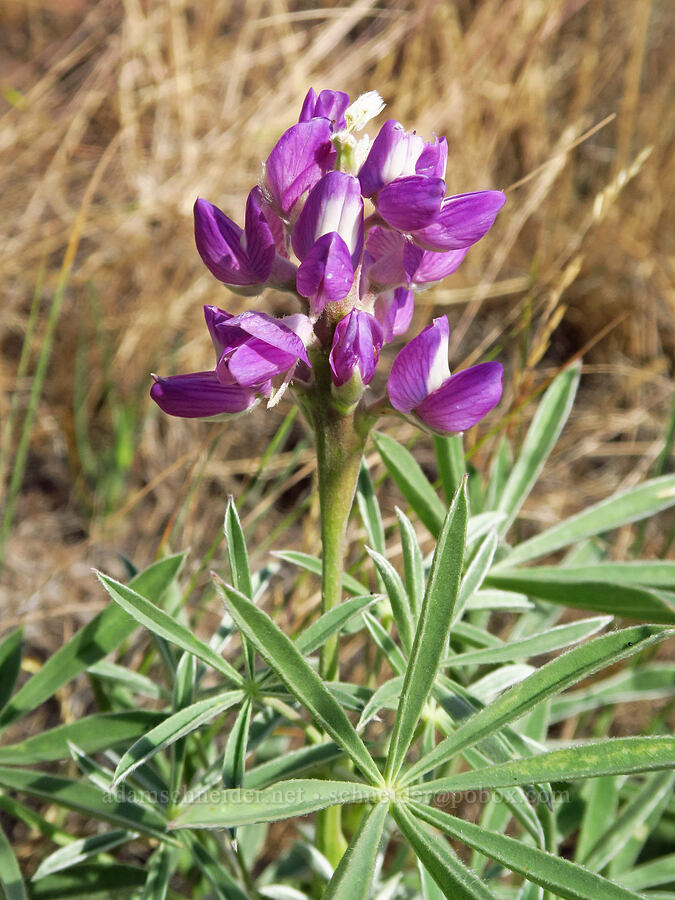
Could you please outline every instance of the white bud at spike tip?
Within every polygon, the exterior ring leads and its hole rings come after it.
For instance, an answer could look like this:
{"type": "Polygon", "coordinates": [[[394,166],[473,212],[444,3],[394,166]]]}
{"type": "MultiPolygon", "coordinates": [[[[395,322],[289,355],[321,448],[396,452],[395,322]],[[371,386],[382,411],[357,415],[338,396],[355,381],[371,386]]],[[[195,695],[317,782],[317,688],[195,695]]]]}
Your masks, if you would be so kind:
{"type": "Polygon", "coordinates": [[[361,131],[369,121],[380,114],[386,105],[377,91],[370,91],[361,95],[345,110],[346,131],[361,131]]]}

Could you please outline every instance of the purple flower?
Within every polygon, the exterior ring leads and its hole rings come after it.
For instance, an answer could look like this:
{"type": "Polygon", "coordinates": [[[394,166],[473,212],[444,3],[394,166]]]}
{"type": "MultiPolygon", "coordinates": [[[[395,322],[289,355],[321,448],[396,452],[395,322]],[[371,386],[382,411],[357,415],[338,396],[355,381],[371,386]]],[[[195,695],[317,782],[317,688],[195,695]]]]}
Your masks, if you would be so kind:
{"type": "Polygon", "coordinates": [[[274,210],[286,220],[297,214],[295,207],[299,200],[316,184],[319,179],[333,168],[337,155],[331,141],[331,123],[325,118],[313,118],[290,127],[278,141],[264,165],[264,180],[265,192],[274,210]]]}
{"type": "Polygon", "coordinates": [[[364,275],[368,283],[382,287],[409,286],[422,286],[439,281],[455,271],[464,259],[467,249],[444,252],[425,251],[397,232],[376,226],[371,229],[366,244],[366,253],[364,257],[364,275]]]}
{"type": "Polygon", "coordinates": [[[298,122],[305,122],[317,117],[322,117],[329,120],[334,130],[346,129],[345,112],[349,104],[350,97],[346,92],[340,91],[323,90],[317,95],[313,88],[310,88],[305,98],[298,122]]]}
{"type": "Polygon", "coordinates": [[[282,375],[285,384],[292,378],[298,365],[306,369],[310,366],[305,344],[311,339],[312,329],[309,319],[300,314],[287,317],[282,321],[262,313],[250,311],[234,316],[215,306],[204,306],[204,314],[216,353],[216,371],[192,373],[164,378],[153,375],[155,381],[150,392],[152,399],[168,414],[181,417],[198,418],[239,413],[253,407],[258,396],[269,397],[272,392],[272,379],[282,375]]]}
{"type": "Polygon", "coordinates": [[[394,338],[403,334],[407,331],[411,323],[414,311],[414,292],[404,287],[397,287],[379,294],[376,298],[374,306],[374,314],[382,329],[384,342],[391,342],[394,338]]]}
{"type": "Polygon", "coordinates": [[[412,229],[412,236],[415,242],[426,249],[434,251],[444,251],[465,249],[480,240],[487,232],[494,222],[499,211],[505,203],[505,195],[500,191],[488,190],[447,197],[442,203],[440,213],[436,221],[418,230],[412,229]]]}
{"type": "Polygon", "coordinates": [[[339,387],[357,377],[363,386],[369,384],[374,375],[383,341],[382,329],[376,319],[366,312],[355,308],[338,322],[334,335],[332,347],[329,358],[334,384],[339,387]]]}
{"type": "Polygon", "coordinates": [[[247,311],[236,316],[232,316],[216,307],[206,306],[204,310],[206,320],[217,355],[216,374],[222,385],[238,385],[244,387],[260,387],[279,375],[292,375],[298,360],[309,366],[305,343],[309,341],[312,333],[311,324],[306,316],[298,314],[280,321],[262,312],[247,311]]]}
{"type": "Polygon", "coordinates": [[[223,386],[214,371],[207,371],[162,378],[153,374],[154,383],[149,395],[165,413],[174,416],[190,418],[205,418],[229,414],[236,414],[251,408],[256,402],[256,390],[235,385],[223,386]]]}
{"type": "Polygon", "coordinates": [[[194,205],[194,226],[197,249],[204,263],[214,276],[232,289],[242,293],[259,293],[261,286],[269,281],[277,286],[287,286],[294,281],[295,266],[276,252],[275,238],[263,208],[262,196],[259,188],[254,188],[248,196],[244,232],[217,207],[204,199],[199,198],[194,205]]]}
{"type": "Polygon", "coordinates": [[[292,246],[298,258],[302,261],[297,273],[297,289],[301,295],[310,299],[315,312],[320,312],[328,302],[343,300],[351,289],[355,272],[363,247],[363,203],[358,180],[353,176],[337,171],[326,174],[312,189],[292,231],[292,246]]]}
{"type": "Polygon", "coordinates": [[[417,175],[443,179],[447,160],[447,140],[435,138],[434,144],[427,144],[418,134],[406,132],[402,124],[394,120],[388,120],[381,128],[371,147],[369,154],[359,172],[359,177],[364,197],[371,197],[396,179],[417,175]]]}
{"type": "Polygon", "coordinates": [[[387,389],[392,406],[400,412],[413,415],[431,430],[441,433],[453,433],[465,431],[485,416],[500,401],[502,390],[503,367],[497,362],[487,362],[451,375],[448,363],[448,322],[444,316],[436,319],[402,349],[394,361],[388,381],[387,389]]]}
{"type": "Polygon", "coordinates": [[[444,173],[447,160],[447,141],[436,138],[434,144],[427,144],[418,134],[406,132],[402,125],[394,120],[389,120],[381,128],[359,173],[362,192],[365,197],[372,197],[380,216],[393,228],[404,231],[419,230],[434,222],[439,214],[445,191],[444,173]]]}

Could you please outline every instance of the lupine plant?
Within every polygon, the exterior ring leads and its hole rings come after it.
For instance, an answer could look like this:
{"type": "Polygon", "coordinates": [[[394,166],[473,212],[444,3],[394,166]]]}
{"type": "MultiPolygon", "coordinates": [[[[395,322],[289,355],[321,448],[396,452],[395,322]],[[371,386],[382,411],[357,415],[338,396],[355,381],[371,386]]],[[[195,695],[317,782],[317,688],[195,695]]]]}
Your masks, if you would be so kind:
{"type": "Polygon", "coordinates": [[[448,320],[438,317],[400,349],[379,392],[381,348],[408,333],[416,291],[449,276],[490,228],[506,198],[495,189],[445,196],[446,140],[426,140],[389,119],[371,142],[359,133],[384,107],[375,92],[351,101],[343,91],[308,92],[298,120],[278,140],[247,200],[243,230],[212,204],[199,198],[194,207],[196,248],[211,273],[233,291],[252,297],[268,287],[295,295],[300,311],[279,319],[252,308],[235,316],[214,305],[203,309],[216,358],[213,370],[154,378],[150,396],[167,414],[191,418],[226,418],[289,398],[303,411],[316,451],[322,557],[286,550],[277,559],[321,579],[321,608],[312,623],[289,635],[262,609],[273,567],[253,572],[234,499],[224,513],[230,572],[212,575],[226,612],[209,642],[193,633],[178,588],[183,555],[165,557],[123,583],[99,573],[112,602],[14,693],[21,657],[21,633],[10,634],[0,646],[0,727],[7,728],[83,671],[90,676],[102,711],[0,749],[0,809],[38,829],[54,844],[26,887],[8,842],[0,837],[0,882],[10,900],[134,892],[144,898],[208,896],[231,900],[250,898],[490,898],[604,900],[675,896],[675,860],[664,852],[675,828],[672,800],[675,743],[657,715],[647,736],[607,737],[613,703],[671,697],[675,669],[653,655],[675,623],[675,564],[663,561],[609,561],[607,533],[675,505],[675,476],[655,477],[518,543],[517,517],[566,421],[579,382],[579,366],[569,366],[547,387],[516,457],[503,439],[487,476],[467,468],[461,435],[499,404],[503,366],[490,360],[451,375],[448,363],[448,320]],[[407,449],[375,425],[384,415],[403,417],[433,436],[442,497],[407,449]],[[384,525],[363,453],[370,438],[406,504],[390,534],[384,525]],[[366,683],[352,683],[340,661],[340,636],[359,634],[372,669],[366,683]],[[77,812],[107,827],[75,839],[63,818],[45,818],[24,800],[28,796],[77,812]],[[344,571],[345,534],[355,497],[368,542],[355,570],[344,571]],[[140,671],[125,667],[123,650],[140,623],[154,638],[140,671]],[[587,716],[592,739],[570,741],[555,726],[573,716],[587,716]],[[70,759],[70,776],[28,767],[70,759]],[[493,633],[494,614],[508,614],[507,636],[493,633]],[[432,554],[421,552],[420,528],[436,539],[432,554]],[[561,619],[567,607],[593,614],[561,619]],[[297,817],[296,830],[271,824],[297,817]]]}

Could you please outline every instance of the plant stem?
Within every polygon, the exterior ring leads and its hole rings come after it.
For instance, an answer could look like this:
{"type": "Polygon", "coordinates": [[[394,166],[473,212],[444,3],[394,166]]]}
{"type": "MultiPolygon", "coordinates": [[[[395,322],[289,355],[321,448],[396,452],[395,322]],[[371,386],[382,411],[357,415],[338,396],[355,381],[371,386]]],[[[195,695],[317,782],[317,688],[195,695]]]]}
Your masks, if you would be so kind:
{"type": "MultiPolygon", "coordinates": [[[[342,600],[342,581],[347,523],[352,506],[364,447],[371,419],[339,409],[332,399],[330,370],[326,353],[317,353],[312,363],[317,389],[313,397],[300,399],[302,406],[313,427],[316,445],[322,552],[322,572],[321,613],[325,613],[337,606],[342,600]]],[[[319,812],[316,821],[316,846],[334,867],[338,864],[346,849],[347,843],[342,832],[340,807],[336,806],[319,812]]],[[[334,635],[327,640],[321,651],[319,673],[324,680],[337,680],[339,676],[339,653],[338,636],[334,635]]]]}

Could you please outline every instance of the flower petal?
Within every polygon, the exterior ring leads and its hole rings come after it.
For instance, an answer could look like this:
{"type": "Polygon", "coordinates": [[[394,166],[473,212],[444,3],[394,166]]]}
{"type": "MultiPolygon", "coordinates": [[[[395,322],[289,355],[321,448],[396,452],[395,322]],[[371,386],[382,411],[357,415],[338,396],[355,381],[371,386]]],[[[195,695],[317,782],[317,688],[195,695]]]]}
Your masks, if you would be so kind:
{"type": "Polygon", "coordinates": [[[415,242],[430,250],[443,251],[467,248],[482,238],[493,224],[499,211],[505,203],[505,195],[499,191],[480,191],[448,197],[443,202],[440,213],[436,221],[419,230],[411,229],[415,242]]]}
{"type": "Polygon", "coordinates": [[[357,371],[363,385],[369,384],[374,375],[383,341],[382,329],[375,318],[363,310],[354,309],[339,321],[336,327],[329,359],[334,383],[338,387],[350,381],[357,371]]]}
{"type": "Polygon", "coordinates": [[[382,293],[375,299],[374,314],[382,328],[384,341],[389,342],[408,331],[414,312],[414,295],[412,291],[404,287],[399,287],[382,293]]]}
{"type": "Polygon", "coordinates": [[[299,198],[315,184],[328,171],[332,168],[336,157],[336,152],[331,142],[331,133],[330,124],[326,118],[314,118],[290,127],[281,137],[270,154],[265,165],[265,186],[274,207],[283,217],[288,217],[299,198]]]}
{"type": "Polygon", "coordinates": [[[498,404],[502,394],[503,367],[499,362],[491,361],[474,366],[453,375],[437,390],[424,399],[414,412],[427,425],[434,430],[443,433],[455,433],[464,431],[473,426],[498,404]]]}
{"type": "Polygon", "coordinates": [[[402,124],[392,119],[384,123],[374,141],[359,174],[363,196],[370,197],[388,184],[396,179],[414,175],[416,164],[425,147],[424,140],[416,134],[406,132],[402,124]]]}
{"type": "Polygon", "coordinates": [[[449,329],[447,317],[438,317],[401,350],[393,362],[387,385],[387,389],[392,406],[401,412],[408,413],[420,405],[428,394],[438,389],[450,374],[448,362],[448,347],[449,329]]]}
{"type": "Polygon", "coordinates": [[[416,285],[424,285],[439,281],[451,274],[458,268],[468,251],[468,248],[444,252],[438,252],[423,250],[410,242],[406,242],[403,252],[403,264],[409,281],[416,285]]]}
{"type": "Polygon", "coordinates": [[[424,176],[415,175],[408,177],[400,178],[383,187],[377,196],[376,204],[379,213],[390,226],[401,231],[415,231],[431,225],[439,215],[445,190],[445,182],[440,178],[431,178],[424,176]]]}
{"type": "Polygon", "coordinates": [[[219,359],[226,347],[230,343],[232,336],[231,327],[228,323],[235,317],[231,314],[215,306],[205,305],[203,309],[205,319],[216,353],[216,359],[219,359]]]}
{"type": "Polygon", "coordinates": [[[334,171],[324,176],[312,189],[293,229],[292,238],[293,249],[300,260],[304,260],[318,239],[323,235],[334,232],[339,234],[349,249],[354,267],[360,257],[363,244],[363,201],[361,197],[359,181],[353,176],[342,172],[334,171]]]}
{"type": "Polygon", "coordinates": [[[314,313],[321,313],[327,302],[343,300],[351,289],[354,278],[354,269],[349,249],[338,233],[329,233],[319,238],[301,264],[297,274],[297,287],[299,294],[310,299],[314,313]]]}
{"type": "Polygon", "coordinates": [[[194,221],[195,239],[198,251],[203,261],[212,274],[222,282],[229,285],[243,286],[261,283],[261,280],[251,267],[241,241],[243,231],[217,207],[204,199],[198,198],[194,206],[194,221]]]}
{"type": "Polygon", "coordinates": [[[274,236],[263,210],[264,202],[261,189],[256,186],[250,192],[247,198],[244,237],[244,247],[251,268],[262,283],[268,279],[271,272],[276,252],[274,236]]]}
{"type": "Polygon", "coordinates": [[[305,98],[298,122],[304,122],[316,117],[323,117],[329,120],[335,129],[342,129],[346,128],[345,112],[349,104],[350,99],[348,94],[341,91],[323,90],[317,95],[313,88],[310,88],[305,98]]]}
{"type": "Polygon", "coordinates": [[[415,174],[444,178],[447,164],[448,152],[448,145],[445,137],[439,139],[436,135],[434,143],[426,143],[424,149],[416,163],[415,174]]]}
{"type": "Polygon", "coordinates": [[[294,366],[297,361],[298,357],[282,350],[256,338],[252,338],[234,351],[226,363],[229,374],[237,384],[247,388],[261,385],[278,375],[286,372],[294,366]]]}
{"type": "Polygon", "coordinates": [[[409,279],[404,268],[404,248],[407,242],[401,234],[390,229],[376,226],[371,229],[367,238],[362,270],[368,286],[393,287],[408,284],[409,279]]]}
{"type": "Polygon", "coordinates": [[[197,372],[163,378],[154,375],[155,381],[150,392],[151,397],[163,411],[172,416],[191,418],[202,418],[225,414],[235,414],[249,409],[256,401],[256,391],[236,386],[222,386],[214,372],[197,372]]]}
{"type": "MultiPolygon", "coordinates": [[[[299,316],[289,317],[292,321],[288,324],[265,313],[248,310],[235,317],[231,324],[235,324],[249,335],[262,341],[270,346],[309,363],[303,339],[292,326],[299,324],[299,316]]],[[[302,319],[307,320],[303,315],[302,319]]]]}

